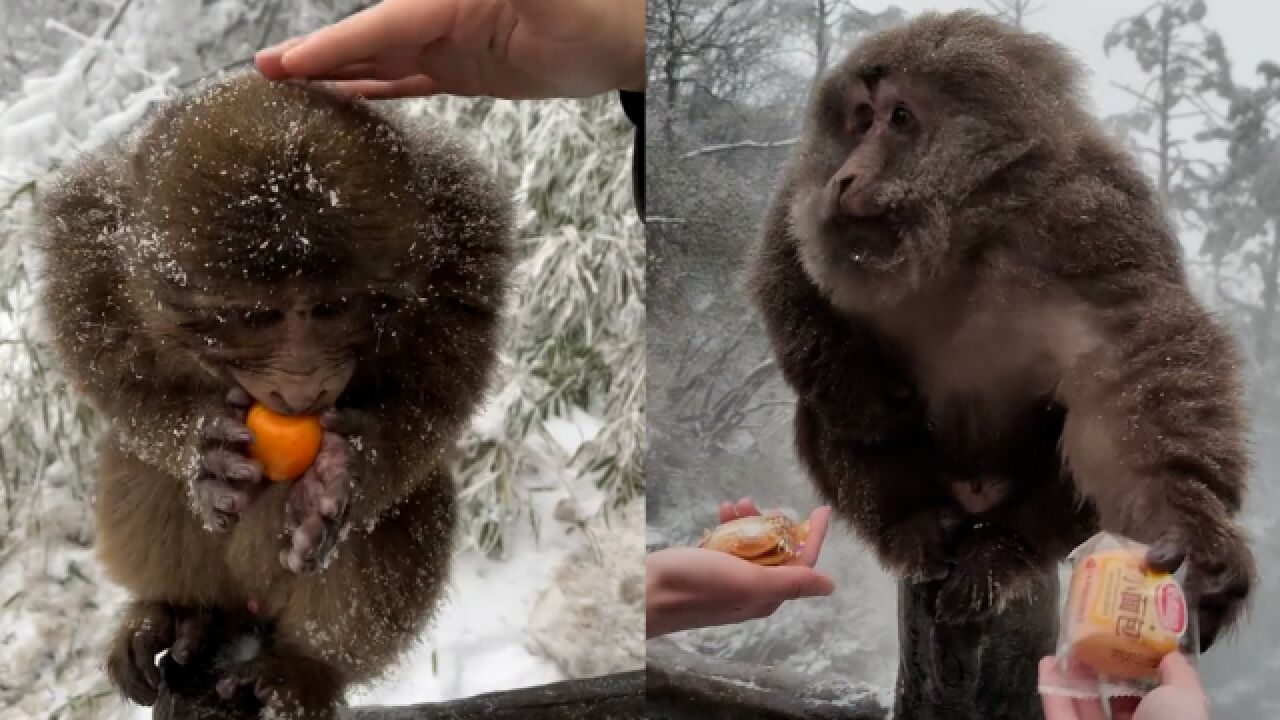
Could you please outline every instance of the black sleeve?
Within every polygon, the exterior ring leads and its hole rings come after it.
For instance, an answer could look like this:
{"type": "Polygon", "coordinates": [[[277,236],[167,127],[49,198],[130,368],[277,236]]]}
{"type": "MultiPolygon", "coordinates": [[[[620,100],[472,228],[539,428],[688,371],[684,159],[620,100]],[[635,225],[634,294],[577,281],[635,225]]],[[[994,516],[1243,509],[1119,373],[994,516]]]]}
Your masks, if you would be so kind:
{"type": "Polygon", "coordinates": [[[626,115],[634,127],[634,143],[632,175],[633,179],[633,195],[637,212],[643,222],[645,217],[644,202],[644,143],[645,139],[644,126],[645,96],[644,92],[619,91],[620,100],[626,115]]]}

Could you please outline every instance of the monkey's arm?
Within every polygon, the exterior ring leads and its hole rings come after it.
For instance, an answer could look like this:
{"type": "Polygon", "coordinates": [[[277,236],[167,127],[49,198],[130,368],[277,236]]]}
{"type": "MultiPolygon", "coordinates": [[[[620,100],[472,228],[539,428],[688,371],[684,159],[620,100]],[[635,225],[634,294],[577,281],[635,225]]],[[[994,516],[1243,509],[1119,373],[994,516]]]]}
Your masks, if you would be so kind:
{"type": "Polygon", "coordinates": [[[52,339],[67,374],[76,390],[84,394],[111,421],[123,450],[174,477],[186,479],[195,466],[199,418],[218,405],[222,390],[205,386],[185,373],[181,363],[164,362],[165,353],[140,331],[140,319],[124,294],[128,275],[122,266],[125,249],[132,242],[126,208],[129,196],[118,167],[102,157],[88,157],[65,176],[41,200],[45,269],[41,300],[52,339]]]}
{"type": "Polygon", "coordinates": [[[1235,350],[1227,334],[1202,310],[1183,286],[1132,272],[1132,277],[1118,276],[1109,281],[1118,301],[1101,310],[1101,343],[1071,366],[1059,390],[1068,411],[1062,438],[1062,451],[1080,489],[1096,503],[1102,527],[1148,543],[1171,543],[1190,555],[1193,591],[1200,595],[1202,635],[1210,642],[1219,626],[1233,622],[1255,576],[1253,559],[1241,529],[1232,519],[1241,507],[1248,465],[1235,350]]]}
{"type": "Polygon", "coordinates": [[[821,492],[879,553],[883,563],[904,576],[937,576],[945,570],[945,538],[958,516],[937,472],[935,450],[924,425],[919,404],[908,378],[892,364],[872,330],[838,313],[807,277],[788,238],[783,199],[771,210],[762,246],[755,260],[751,287],[784,377],[797,395],[796,424],[797,451],[821,492]]]}

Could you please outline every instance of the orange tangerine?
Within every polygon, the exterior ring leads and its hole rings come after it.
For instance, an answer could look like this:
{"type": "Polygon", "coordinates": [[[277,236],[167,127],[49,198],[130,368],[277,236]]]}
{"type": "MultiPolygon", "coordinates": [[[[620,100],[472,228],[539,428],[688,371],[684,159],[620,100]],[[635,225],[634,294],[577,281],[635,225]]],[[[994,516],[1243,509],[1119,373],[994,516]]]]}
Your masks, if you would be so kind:
{"type": "Polygon", "coordinates": [[[261,463],[266,477],[274,482],[290,482],[299,477],[310,467],[320,447],[323,431],[318,417],[284,415],[276,413],[260,403],[256,403],[249,409],[246,425],[253,435],[249,448],[249,455],[261,463]]]}

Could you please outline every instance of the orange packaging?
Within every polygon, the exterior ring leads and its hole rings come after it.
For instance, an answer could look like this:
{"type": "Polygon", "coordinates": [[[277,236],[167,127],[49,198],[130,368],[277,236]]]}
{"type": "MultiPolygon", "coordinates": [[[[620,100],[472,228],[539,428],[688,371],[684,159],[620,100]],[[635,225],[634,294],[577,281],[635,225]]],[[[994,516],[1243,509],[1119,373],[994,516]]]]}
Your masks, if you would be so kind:
{"type": "Polygon", "coordinates": [[[1041,687],[1041,691],[1082,697],[1144,694],[1158,682],[1158,665],[1167,654],[1180,651],[1194,655],[1196,634],[1188,629],[1193,618],[1180,580],[1185,570],[1172,574],[1152,570],[1145,565],[1148,546],[1107,533],[1099,533],[1076,549],[1071,556],[1073,568],[1066,604],[1062,614],[1057,657],[1062,686],[1041,687]]]}
{"type": "Polygon", "coordinates": [[[1162,657],[1177,649],[1188,622],[1186,603],[1181,589],[1172,575],[1146,570],[1144,562],[1145,550],[1117,549],[1090,554],[1080,559],[1072,578],[1065,621],[1070,661],[1080,663],[1107,677],[1119,679],[1137,679],[1154,677],[1162,657]]]}

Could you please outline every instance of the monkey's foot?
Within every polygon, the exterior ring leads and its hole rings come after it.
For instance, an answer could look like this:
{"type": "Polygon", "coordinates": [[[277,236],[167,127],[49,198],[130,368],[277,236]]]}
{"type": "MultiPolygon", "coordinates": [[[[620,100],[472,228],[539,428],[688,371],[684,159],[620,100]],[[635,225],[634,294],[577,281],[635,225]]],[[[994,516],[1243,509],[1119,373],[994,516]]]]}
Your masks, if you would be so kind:
{"type": "Polygon", "coordinates": [[[212,616],[208,610],[153,602],[136,602],[128,609],[126,618],[118,630],[109,652],[106,667],[109,679],[127,698],[140,705],[150,706],[155,702],[161,682],[161,674],[156,662],[156,655],[167,649],[176,663],[185,664],[200,648],[208,632],[212,616]]]}
{"type": "Polygon", "coordinates": [[[338,703],[344,683],[333,668],[324,663],[302,654],[270,644],[255,656],[221,673],[215,688],[218,695],[225,700],[230,700],[243,693],[249,693],[269,711],[268,716],[316,720],[336,720],[338,703]]]}
{"type": "Polygon", "coordinates": [[[1187,532],[1180,529],[1168,531],[1151,545],[1146,561],[1155,569],[1173,573],[1190,556],[1190,568],[1187,579],[1189,594],[1195,602],[1201,652],[1206,651],[1212,646],[1223,629],[1232,625],[1241,613],[1254,581],[1254,560],[1242,533],[1234,524],[1223,528],[1209,527],[1195,537],[1210,538],[1208,542],[1198,542],[1188,553],[1187,532]]]}
{"type": "Polygon", "coordinates": [[[959,514],[946,507],[925,508],[905,520],[885,529],[878,547],[882,561],[892,573],[912,581],[923,581],[940,579],[948,575],[947,548],[954,528],[959,521],[959,514]]]}
{"type": "Polygon", "coordinates": [[[331,559],[338,544],[347,531],[349,511],[355,484],[363,474],[363,454],[359,452],[371,429],[365,415],[354,411],[329,410],[320,417],[325,428],[320,449],[311,468],[291,487],[286,505],[287,527],[290,531],[289,545],[281,552],[280,563],[295,573],[309,574],[323,570],[331,559]]]}
{"type": "Polygon", "coordinates": [[[1036,577],[1044,571],[1045,564],[1014,533],[1001,527],[985,524],[965,530],[956,545],[949,572],[939,587],[936,602],[935,617],[939,623],[966,624],[984,621],[1004,611],[1010,602],[1029,599],[1032,594],[1036,577]]]}
{"type": "Polygon", "coordinates": [[[247,451],[252,435],[244,422],[251,398],[243,389],[235,388],[226,395],[224,414],[207,419],[201,430],[200,465],[196,476],[192,481],[192,495],[198,512],[206,528],[216,532],[224,532],[230,529],[242,513],[265,487],[261,464],[247,456],[247,451]]]}

